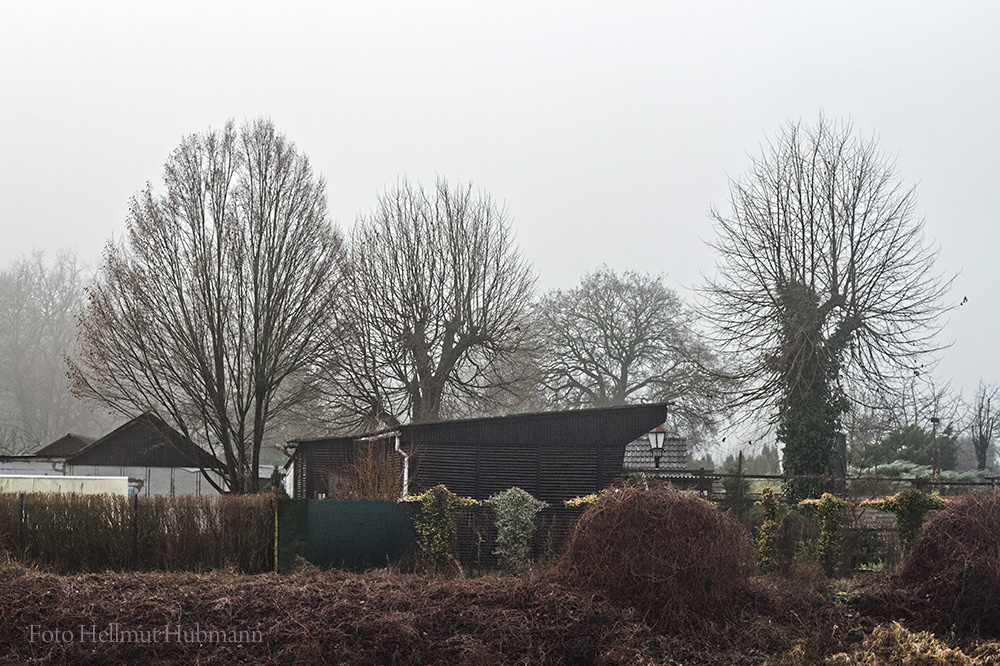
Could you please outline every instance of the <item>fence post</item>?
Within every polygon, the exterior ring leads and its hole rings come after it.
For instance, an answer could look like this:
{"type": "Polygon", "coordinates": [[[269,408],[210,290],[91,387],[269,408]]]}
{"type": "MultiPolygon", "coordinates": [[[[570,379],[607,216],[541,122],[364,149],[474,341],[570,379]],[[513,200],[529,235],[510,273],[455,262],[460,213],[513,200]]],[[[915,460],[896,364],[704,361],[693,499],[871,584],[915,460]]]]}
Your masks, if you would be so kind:
{"type": "Polygon", "coordinates": [[[135,493],[132,497],[132,556],[130,559],[133,564],[137,561],[138,553],[138,526],[137,522],[138,502],[138,493],[135,493]]]}
{"type": "Polygon", "coordinates": [[[19,494],[19,514],[18,537],[17,549],[20,557],[24,557],[26,553],[25,552],[25,516],[24,505],[25,495],[23,492],[19,494]]]}
{"type": "Polygon", "coordinates": [[[273,510],[273,569],[274,573],[278,573],[279,534],[279,497],[276,489],[271,499],[273,510]]]}

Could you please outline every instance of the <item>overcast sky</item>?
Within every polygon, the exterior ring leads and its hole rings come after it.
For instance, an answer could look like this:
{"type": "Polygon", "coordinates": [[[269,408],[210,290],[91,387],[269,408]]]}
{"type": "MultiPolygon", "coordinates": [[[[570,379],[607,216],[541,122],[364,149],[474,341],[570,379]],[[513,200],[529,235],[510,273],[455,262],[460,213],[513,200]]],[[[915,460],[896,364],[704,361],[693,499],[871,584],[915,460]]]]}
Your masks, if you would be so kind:
{"type": "Polygon", "coordinates": [[[524,253],[534,262],[541,288],[569,287],[598,265],[663,273],[684,296],[714,270],[715,255],[703,243],[714,235],[707,209],[727,204],[727,177],[740,175],[763,140],[790,119],[846,118],[895,158],[904,182],[916,185],[928,243],[940,247],[939,270],[956,277],[951,300],[969,302],[951,314],[942,342],[953,342],[937,372],[969,397],[980,379],[1000,383],[1000,304],[996,260],[1000,249],[1000,3],[840,2],[730,3],[467,2],[229,2],[4,2],[0,8],[0,266],[37,248],[51,254],[68,247],[96,266],[104,243],[123,232],[129,198],[147,182],[159,183],[164,159],[186,134],[266,115],[300,148],[327,180],[330,210],[342,228],[373,207],[379,192],[402,176],[428,184],[438,175],[470,182],[506,205],[524,253]]]}

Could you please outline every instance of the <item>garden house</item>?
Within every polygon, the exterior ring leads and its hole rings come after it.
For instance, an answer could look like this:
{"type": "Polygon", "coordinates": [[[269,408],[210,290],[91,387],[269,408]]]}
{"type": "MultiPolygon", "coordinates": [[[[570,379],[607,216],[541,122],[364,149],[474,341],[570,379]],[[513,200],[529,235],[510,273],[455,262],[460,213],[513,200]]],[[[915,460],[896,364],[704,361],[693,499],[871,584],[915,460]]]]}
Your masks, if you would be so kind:
{"type": "MultiPolygon", "coordinates": [[[[627,446],[641,440],[649,452],[651,445],[645,435],[665,421],[668,407],[666,403],[526,414],[405,425],[389,431],[360,435],[295,441],[289,444],[295,451],[289,463],[293,497],[312,499],[335,496],[350,488],[359,451],[376,447],[385,455],[393,455],[412,492],[443,484],[458,495],[482,499],[517,485],[539,499],[552,503],[599,491],[624,475],[627,446]]],[[[675,450],[668,454],[669,464],[674,465],[675,450]]],[[[661,448],[665,438],[658,438],[661,448]]]]}
{"type": "Polygon", "coordinates": [[[220,461],[153,414],[146,413],[129,421],[103,437],[95,440],[77,435],[69,434],[44,447],[32,455],[0,457],[0,474],[62,475],[67,476],[128,476],[131,491],[146,496],[185,494],[201,495],[218,493],[203,476],[202,468],[219,480],[219,472],[224,466],[220,461]]]}

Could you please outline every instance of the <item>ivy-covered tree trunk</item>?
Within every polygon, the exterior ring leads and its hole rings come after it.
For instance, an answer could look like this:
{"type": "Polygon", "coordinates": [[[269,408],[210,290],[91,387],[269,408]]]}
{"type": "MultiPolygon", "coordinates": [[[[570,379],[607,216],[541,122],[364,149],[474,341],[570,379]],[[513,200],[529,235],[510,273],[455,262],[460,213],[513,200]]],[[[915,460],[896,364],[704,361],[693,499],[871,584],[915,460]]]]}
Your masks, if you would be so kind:
{"type": "MultiPolygon", "coordinates": [[[[838,385],[839,356],[851,333],[846,325],[839,326],[829,338],[824,335],[824,321],[828,318],[815,291],[807,285],[792,283],[782,289],[781,297],[784,319],[782,353],[775,359],[782,392],[777,435],[784,446],[784,471],[791,476],[821,476],[830,474],[832,470],[834,447],[841,416],[846,412],[847,403],[838,385]]],[[[790,501],[819,497],[823,491],[818,479],[792,479],[786,482],[784,492],[790,501]]]]}

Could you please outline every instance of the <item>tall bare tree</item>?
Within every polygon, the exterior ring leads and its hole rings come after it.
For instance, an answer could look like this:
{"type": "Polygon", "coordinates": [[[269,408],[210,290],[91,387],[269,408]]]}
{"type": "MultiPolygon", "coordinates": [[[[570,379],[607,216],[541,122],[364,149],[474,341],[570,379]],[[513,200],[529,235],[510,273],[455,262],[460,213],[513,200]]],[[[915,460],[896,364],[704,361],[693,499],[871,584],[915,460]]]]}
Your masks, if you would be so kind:
{"type": "Polygon", "coordinates": [[[94,434],[109,421],[72,396],[66,375],[65,358],[75,342],[76,322],[86,303],[83,270],[72,253],[61,253],[52,261],[47,261],[40,252],[29,257],[18,260],[0,273],[0,450],[9,453],[31,452],[72,430],[84,434],[94,434]]]}
{"type": "Polygon", "coordinates": [[[291,407],[315,396],[313,370],[319,363],[336,312],[342,242],[327,220],[324,182],[314,174],[306,157],[267,120],[256,120],[237,131],[231,121],[224,129],[186,137],[166,162],[163,195],[148,188],[132,200],[125,242],[109,244],[80,325],[81,353],[69,363],[77,393],[99,400],[125,414],[154,409],[194,440],[205,444],[226,466],[223,486],[234,493],[257,490],[260,449],[273,420],[291,407]]]}
{"type": "Polygon", "coordinates": [[[970,412],[969,428],[976,456],[977,468],[981,470],[986,469],[994,437],[1000,430],[1000,386],[980,382],[975,393],[970,412]]]}
{"type": "Polygon", "coordinates": [[[376,211],[358,220],[350,239],[348,273],[343,285],[347,301],[337,357],[342,361],[331,375],[335,403],[346,410],[346,421],[354,426],[370,427],[435,420],[447,413],[487,410],[521,387],[527,368],[519,359],[529,343],[525,321],[535,284],[532,268],[516,247],[504,210],[468,186],[451,186],[441,178],[430,192],[404,181],[381,196],[376,211]]]}
{"type": "MultiPolygon", "coordinates": [[[[721,342],[730,352],[742,385],[735,401],[766,406],[777,419],[779,437],[784,443],[785,469],[801,474],[826,474],[830,469],[835,431],[850,403],[852,383],[883,392],[927,362],[933,351],[943,296],[951,283],[932,272],[936,254],[925,248],[922,223],[915,218],[915,190],[902,187],[892,162],[879,152],[874,141],[855,137],[849,124],[831,124],[821,117],[815,128],[789,123],[752,163],[745,177],[730,181],[730,211],[711,210],[719,236],[712,246],[719,254],[716,276],[706,284],[710,314],[721,342]]],[[[811,494],[816,488],[799,489],[811,494]]]]}
{"type": "Polygon", "coordinates": [[[714,356],[693,325],[694,317],[674,291],[664,285],[662,278],[630,271],[620,275],[605,266],[583,277],[577,288],[549,292],[539,304],[537,319],[541,337],[543,379],[553,403],[562,407],[611,406],[646,400],[672,401],[676,404],[670,414],[678,419],[677,428],[693,437],[712,429],[720,408],[720,384],[714,356]]]}

